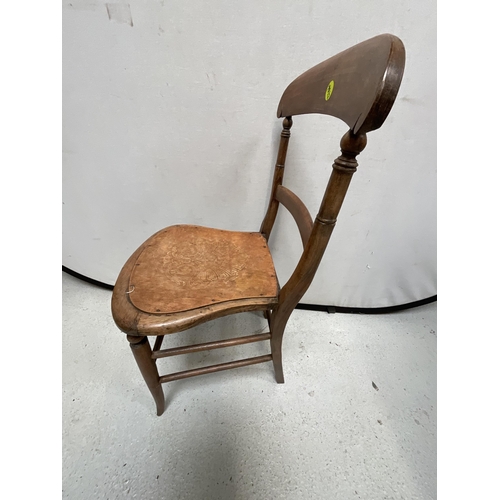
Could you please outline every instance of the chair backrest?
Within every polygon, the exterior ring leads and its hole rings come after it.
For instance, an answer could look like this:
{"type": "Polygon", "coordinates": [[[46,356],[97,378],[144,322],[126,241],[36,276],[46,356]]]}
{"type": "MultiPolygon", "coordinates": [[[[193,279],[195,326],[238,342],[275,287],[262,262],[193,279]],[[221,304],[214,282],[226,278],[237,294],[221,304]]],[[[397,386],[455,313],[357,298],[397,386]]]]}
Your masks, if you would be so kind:
{"type": "Polygon", "coordinates": [[[354,134],[366,133],[380,127],[389,113],[401,82],[405,60],[405,49],[400,39],[390,34],[383,34],[358,44],[332,57],[308,70],[292,82],[284,92],[278,106],[277,118],[303,114],[316,113],[334,116],[344,121],[350,128],[354,134]]]}
{"type": "Polygon", "coordinates": [[[400,39],[390,34],[383,34],[360,43],[330,58],[308,70],[292,82],[284,92],[277,110],[278,118],[284,117],[269,206],[261,227],[261,232],[268,240],[281,202],[290,211],[298,226],[304,248],[301,258],[290,278],[280,292],[279,305],[274,315],[276,329],[285,324],[288,317],[311,283],[327,245],[352,176],[358,165],[355,157],[366,147],[366,133],[379,128],[388,116],[396,97],[403,75],[405,60],[405,49],[400,39]],[[314,222],[302,201],[292,192],[282,185],[288,142],[292,125],[292,116],[312,113],[326,114],[342,119],[350,128],[340,141],[341,155],[334,161],[333,170],[318,213],[314,222]]]}

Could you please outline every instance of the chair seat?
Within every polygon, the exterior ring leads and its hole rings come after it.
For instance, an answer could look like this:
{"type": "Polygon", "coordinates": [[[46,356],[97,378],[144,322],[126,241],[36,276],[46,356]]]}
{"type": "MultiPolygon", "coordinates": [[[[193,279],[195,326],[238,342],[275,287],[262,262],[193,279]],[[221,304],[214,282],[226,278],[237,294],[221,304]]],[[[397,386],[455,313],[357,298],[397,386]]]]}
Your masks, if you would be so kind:
{"type": "Polygon", "coordinates": [[[182,330],[209,319],[242,310],[268,309],[277,303],[279,287],[272,258],[265,238],[259,233],[228,231],[191,225],[177,225],[163,229],[148,239],[132,256],[122,270],[115,286],[112,305],[113,315],[122,330],[127,333],[145,335],[171,333],[182,330]]]}

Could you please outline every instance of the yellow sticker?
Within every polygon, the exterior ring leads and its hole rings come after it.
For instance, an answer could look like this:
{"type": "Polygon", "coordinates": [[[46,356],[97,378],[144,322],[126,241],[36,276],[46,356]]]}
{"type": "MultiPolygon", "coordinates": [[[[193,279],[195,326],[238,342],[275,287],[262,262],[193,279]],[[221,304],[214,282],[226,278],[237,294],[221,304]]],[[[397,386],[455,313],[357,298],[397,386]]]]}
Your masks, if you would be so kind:
{"type": "Polygon", "coordinates": [[[325,94],[325,99],[327,102],[330,98],[334,88],[334,82],[332,79],[328,85],[325,94]]]}

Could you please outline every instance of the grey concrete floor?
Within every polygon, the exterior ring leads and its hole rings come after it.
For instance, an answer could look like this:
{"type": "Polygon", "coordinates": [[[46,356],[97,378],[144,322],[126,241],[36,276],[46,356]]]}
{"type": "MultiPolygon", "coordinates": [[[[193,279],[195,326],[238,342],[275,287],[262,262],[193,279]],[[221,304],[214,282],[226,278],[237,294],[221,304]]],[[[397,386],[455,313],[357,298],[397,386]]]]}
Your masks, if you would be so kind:
{"type": "MultiPolygon", "coordinates": [[[[295,310],[287,326],[283,349],[285,384],[276,385],[271,362],[164,384],[168,408],[162,417],[156,417],[154,404],[132,356],[125,337],[114,325],[110,312],[111,292],[63,275],[63,499],[184,499],[188,500],[311,499],[373,500],[384,499],[436,499],[436,303],[386,315],[333,314],[295,310]]],[[[258,313],[245,313],[220,319],[165,339],[164,347],[265,331],[265,321],[258,313]]],[[[161,374],[269,352],[264,342],[159,361],[161,374]]]]}

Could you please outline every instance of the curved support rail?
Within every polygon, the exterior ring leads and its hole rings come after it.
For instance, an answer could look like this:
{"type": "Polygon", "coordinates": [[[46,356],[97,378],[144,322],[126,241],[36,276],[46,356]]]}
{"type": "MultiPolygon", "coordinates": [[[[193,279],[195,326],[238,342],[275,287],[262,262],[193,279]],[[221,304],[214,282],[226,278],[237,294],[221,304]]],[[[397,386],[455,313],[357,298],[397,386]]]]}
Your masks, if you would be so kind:
{"type": "Polygon", "coordinates": [[[303,247],[305,248],[310,236],[313,226],[312,218],[306,206],[298,196],[290,190],[280,184],[276,190],[275,199],[285,206],[293,217],[298,227],[301,236],[303,247]]]}

